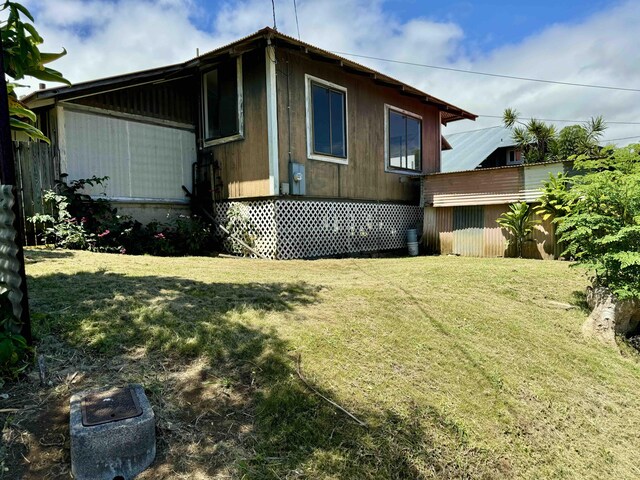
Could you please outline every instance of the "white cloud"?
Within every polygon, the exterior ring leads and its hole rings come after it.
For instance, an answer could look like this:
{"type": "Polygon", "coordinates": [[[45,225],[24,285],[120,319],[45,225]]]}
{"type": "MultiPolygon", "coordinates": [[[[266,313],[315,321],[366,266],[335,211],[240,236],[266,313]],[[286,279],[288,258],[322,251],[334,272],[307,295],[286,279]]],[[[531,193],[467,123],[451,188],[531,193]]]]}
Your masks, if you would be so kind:
{"type": "MultiPolygon", "coordinates": [[[[466,43],[463,30],[454,23],[417,18],[404,22],[390,14],[382,0],[297,0],[302,39],[326,49],[428,64],[571,82],[634,87],[640,75],[640,55],[635,34],[640,21],[640,8],[634,0],[620,4],[575,24],[555,24],[523,41],[483,53],[466,43]]],[[[28,0],[28,5],[36,13],[36,25],[46,40],[45,47],[54,52],[65,46],[69,55],[53,65],[75,82],[183,61],[194,56],[197,47],[203,52],[234,40],[272,23],[271,2],[264,0],[230,0],[218,6],[215,12],[203,10],[190,0],[28,0]],[[210,28],[197,29],[192,22],[195,15],[211,19],[210,28]]],[[[462,74],[361,59],[355,59],[473,112],[481,114],[500,114],[508,106],[514,107],[524,114],[543,118],[584,119],[600,114],[609,120],[640,121],[640,93],[559,86],[462,74]]],[[[292,1],[276,1],[278,28],[287,34],[297,36],[292,1]]],[[[476,122],[458,122],[447,128],[447,132],[478,128],[500,123],[500,119],[481,119],[476,122]]],[[[640,134],[640,126],[611,126],[605,137],[614,138],[640,134]]]]}

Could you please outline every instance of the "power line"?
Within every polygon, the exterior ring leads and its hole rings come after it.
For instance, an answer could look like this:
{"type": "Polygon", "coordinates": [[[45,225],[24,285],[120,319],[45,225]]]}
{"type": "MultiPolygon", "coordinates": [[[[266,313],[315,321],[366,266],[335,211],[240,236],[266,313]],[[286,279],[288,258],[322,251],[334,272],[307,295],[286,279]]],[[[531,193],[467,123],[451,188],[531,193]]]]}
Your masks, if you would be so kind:
{"type": "Polygon", "coordinates": [[[345,52],[333,51],[334,54],[343,55],[393,63],[450,71],[461,73],[509,79],[535,82],[580,87],[635,92],[640,92],[640,89],[632,88],[608,86],[603,85],[587,84],[559,81],[535,78],[524,77],[500,74],[467,70],[433,65],[402,61],[377,57],[356,54],[345,52]]]}
{"type": "Polygon", "coordinates": [[[298,17],[297,8],[297,4],[296,0],[293,0],[294,9],[296,24],[298,39],[299,40],[301,39],[300,35],[300,31],[298,17]]]}
{"type": "MultiPolygon", "coordinates": [[[[575,120],[553,119],[549,119],[533,117],[520,117],[519,115],[518,119],[529,120],[534,118],[537,120],[549,122],[572,123],[586,123],[590,120],[575,120]]],[[[605,121],[606,124],[619,125],[640,125],[640,122],[613,121],[605,121]]],[[[478,115],[478,117],[491,118],[504,118],[503,115],[478,115]]]]}
{"type": "Polygon", "coordinates": [[[632,139],[636,138],[640,138],[640,135],[635,135],[637,136],[633,136],[618,138],[602,140],[602,142],[608,142],[624,140],[632,139]]]}

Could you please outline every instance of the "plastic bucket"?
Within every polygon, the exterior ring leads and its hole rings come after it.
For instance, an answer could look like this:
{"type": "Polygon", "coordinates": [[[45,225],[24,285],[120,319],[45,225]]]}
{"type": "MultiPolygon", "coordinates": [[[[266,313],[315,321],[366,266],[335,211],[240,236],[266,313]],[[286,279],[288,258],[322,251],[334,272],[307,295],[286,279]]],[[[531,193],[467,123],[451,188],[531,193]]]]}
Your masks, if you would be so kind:
{"type": "Polygon", "coordinates": [[[417,229],[408,229],[407,232],[407,241],[410,243],[414,243],[418,241],[417,236],[417,229]]]}
{"type": "Polygon", "coordinates": [[[418,242],[417,241],[415,242],[408,242],[408,250],[409,256],[417,256],[419,252],[418,242]]]}

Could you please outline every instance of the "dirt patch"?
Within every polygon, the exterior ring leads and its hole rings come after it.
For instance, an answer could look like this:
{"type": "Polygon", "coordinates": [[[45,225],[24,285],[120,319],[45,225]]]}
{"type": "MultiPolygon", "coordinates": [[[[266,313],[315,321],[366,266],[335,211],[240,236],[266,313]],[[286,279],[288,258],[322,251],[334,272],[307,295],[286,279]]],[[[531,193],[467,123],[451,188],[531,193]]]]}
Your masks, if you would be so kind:
{"type": "Polygon", "coordinates": [[[233,464],[240,455],[246,455],[244,444],[252,435],[254,414],[251,400],[253,389],[250,378],[248,384],[234,384],[211,369],[205,360],[197,359],[187,362],[156,358],[136,352],[128,352],[119,357],[108,359],[93,358],[80,351],[66,348],[64,344],[51,337],[40,345],[39,352],[46,356],[48,370],[47,385],[41,386],[36,371],[14,383],[5,385],[0,403],[0,409],[12,410],[1,414],[3,444],[0,450],[0,479],[61,479],[70,477],[69,422],[69,397],[77,391],[104,385],[122,385],[142,379],[156,416],[157,456],[152,466],[138,478],[144,479],[207,478],[227,478],[235,476],[233,464]]]}

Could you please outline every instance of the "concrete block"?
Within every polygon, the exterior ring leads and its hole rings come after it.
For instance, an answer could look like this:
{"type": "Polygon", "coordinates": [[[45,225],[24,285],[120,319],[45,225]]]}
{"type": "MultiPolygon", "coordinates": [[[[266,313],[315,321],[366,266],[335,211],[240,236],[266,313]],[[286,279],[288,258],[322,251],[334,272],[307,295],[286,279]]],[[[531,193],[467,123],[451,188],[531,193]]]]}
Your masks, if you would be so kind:
{"type": "Polygon", "coordinates": [[[72,472],[76,480],[130,480],[147,468],[154,460],[156,452],[155,423],[154,413],[141,385],[132,385],[123,389],[102,389],[79,392],[71,397],[70,406],[70,428],[72,472]]]}

